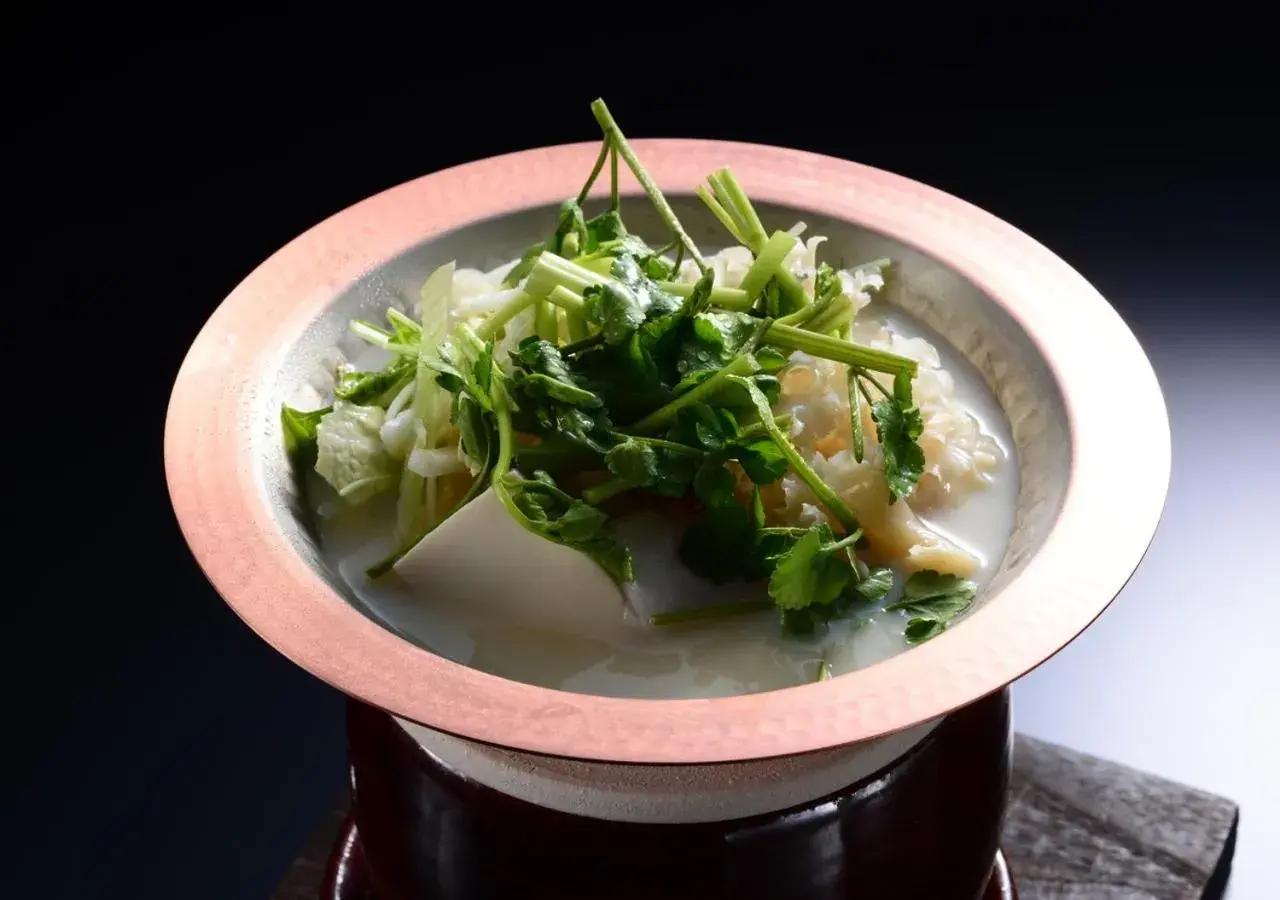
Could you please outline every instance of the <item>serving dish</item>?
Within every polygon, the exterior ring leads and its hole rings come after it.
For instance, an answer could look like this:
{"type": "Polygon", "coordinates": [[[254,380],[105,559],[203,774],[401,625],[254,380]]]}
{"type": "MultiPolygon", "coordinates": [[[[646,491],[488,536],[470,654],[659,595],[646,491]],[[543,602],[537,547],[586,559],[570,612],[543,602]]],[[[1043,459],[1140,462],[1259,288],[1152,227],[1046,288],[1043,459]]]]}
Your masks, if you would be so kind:
{"type": "MultiPolygon", "coordinates": [[[[969,203],[908,179],[847,161],[777,147],[706,140],[652,139],[631,142],[694,238],[714,243],[715,223],[691,194],[709,171],[730,165],[764,216],[803,220],[848,258],[892,257],[897,268],[888,301],[935,332],[980,372],[1008,420],[1019,479],[1016,517],[1007,550],[977,609],[945,633],[907,652],[848,675],[775,691],[699,699],[647,700],[572,693],[501,678],[438,655],[355,600],[320,554],[300,509],[282,448],[279,406],[351,318],[416,291],[427,273],[449,259],[483,268],[516,256],[541,235],[561,200],[576,193],[599,144],[569,144],[510,154],[423,176],[339,212],[286,245],[247,277],[219,306],[192,345],[174,386],[166,425],[165,460],[173,507],[197,562],[234,611],[276,650],[357,702],[351,721],[353,780],[364,848],[383,895],[434,885],[440,896],[482,896],[482,887],[441,888],[442,858],[426,852],[424,783],[456,794],[451,778],[534,811],[555,812],[566,830],[581,818],[649,830],[722,829],[768,822],[812,850],[826,833],[844,835],[827,853],[844,861],[806,896],[857,896],[856,873],[884,846],[908,840],[924,806],[890,824],[906,800],[881,800],[853,814],[855,794],[930,783],[934,818],[972,817],[972,848],[904,896],[977,896],[993,864],[1009,744],[1007,686],[1067,645],[1105,609],[1139,564],[1159,522],[1170,474],[1169,427],[1160,388],[1142,349],[1118,315],[1083,277],[1032,238],[969,203]],[[910,776],[941,744],[972,765],[910,776]],[[879,841],[860,846],[850,824],[815,824],[829,805],[836,821],[844,810],[879,841]],[[986,814],[956,786],[970,779],[997,799],[986,814]]],[[[627,225],[642,234],[660,224],[648,205],[636,201],[627,225]]],[[[926,853],[946,841],[940,829],[915,837],[926,853]]],[[[715,883],[741,896],[756,876],[715,883]]],[[[639,193],[627,180],[624,201],[639,193]]]]}

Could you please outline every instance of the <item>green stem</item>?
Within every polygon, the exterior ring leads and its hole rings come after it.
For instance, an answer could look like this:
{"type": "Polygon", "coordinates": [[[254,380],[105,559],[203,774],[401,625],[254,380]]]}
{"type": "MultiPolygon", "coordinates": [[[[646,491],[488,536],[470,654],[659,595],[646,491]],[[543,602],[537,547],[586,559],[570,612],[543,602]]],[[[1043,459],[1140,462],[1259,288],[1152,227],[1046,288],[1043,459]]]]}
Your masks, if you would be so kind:
{"type": "Polygon", "coordinates": [[[894,375],[901,371],[906,372],[914,377],[918,369],[918,363],[914,360],[884,351],[795,327],[775,321],[770,327],[765,337],[765,342],[785,349],[801,351],[813,356],[894,375]]]}
{"type": "Polygon", "coordinates": [[[394,307],[389,307],[386,311],[385,315],[389,323],[396,327],[412,332],[412,333],[420,335],[422,331],[421,325],[399,310],[394,307]]]}
{"type": "Polygon", "coordinates": [[[575,341],[560,348],[560,353],[562,357],[566,357],[574,355],[603,344],[605,339],[602,331],[595,334],[575,341]]]}
{"type": "Polygon", "coordinates": [[[592,111],[600,126],[612,143],[616,152],[622,156],[664,221],[679,240],[701,271],[707,271],[708,265],[685,230],[664,196],[637,158],[603,100],[598,98],[591,105],[592,111]]]}
{"type": "MultiPolygon", "coordinates": [[[[752,306],[752,300],[745,291],[739,288],[733,288],[713,286],[710,297],[710,305],[729,310],[740,311],[747,311],[752,306]]],[[[693,293],[696,285],[682,282],[663,281],[658,283],[659,288],[665,292],[678,297],[687,298],[693,293]]]]}
{"type": "MultiPolygon", "coordinates": [[[[558,325],[556,305],[548,298],[536,302],[534,330],[538,337],[554,344],[558,344],[558,325]]],[[[555,290],[565,290],[558,286],[555,290]]]]}
{"type": "Polygon", "coordinates": [[[702,382],[657,410],[630,426],[629,431],[637,433],[651,432],[670,424],[676,417],[680,410],[708,399],[725,386],[727,379],[754,374],[758,369],[758,365],[751,353],[743,353],[702,382]]]}
{"type": "Polygon", "coordinates": [[[486,340],[496,337],[497,333],[509,322],[535,302],[535,297],[523,291],[477,326],[476,333],[481,339],[486,340]]]}
{"type": "MultiPolygon", "coordinates": [[[[768,238],[761,222],[750,200],[730,169],[726,167],[711,174],[707,179],[712,191],[698,190],[698,194],[736,239],[759,257],[768,238]]],[[[811,301],[803,286],[790,270],[781,266],[775,277],[784,296],[798,309],[808,305],[811,301]]]]}
{"type": "Polygon", "coordinates": [[[747,243],[743,234],[738,228],[738,224],[710,190],[700,184],[695,190],[695,194],[708,208],[737,241],[745,246],[747,243]]]}
{"type": "Polygon", "coordinates": [[[825,658],[819,661],[818,671],[816,681],[820,682],[828,680],[832,677],[831,672],[831,666],[825,658]]]}
{"type": "Polygon", "coordinates": [[[579,294],[562,285],[556,285],[547,296],[547,301],[571,313],[581,316],[585,310],[585,301],[579,294]]]}
{"type": "Polygon", "coordinates": [[[737,377],[738,382],[746,389],[759,415],[762,424],[791,467],[817,498],[840,522],[851,537],[860,528],[857,518],[844,502],[818,475],[803,458],[778,425],[774,418],[767,398],[751,380],[737,377]]]}
{"type": "Polygon", "coordinates": [[[607,279],[603,276],[558,255],[545,250],[537,259],[525,283],[525,291],[536,296],[547,297],[557,285],[561,285],[580,295],[590,286],[604,283],[607,279]]]}
{"type": "Polygon", "coordinates": [[[606,254],[594,254],[588,257],[581,257],[572,263],[603,278],[611,277],[613,267],[616,261],[614,257],[606,254]]]}
{"type": "Polygon", "coordinates": [[[843,294],[838,296],[828,307],[826,311],[809,322],[807,329],[816,333],[828,334],[838,329],[842,330],[846,322],[852,320],[853,301],[843,294]]]}
{"type": "Polygon", "coordinates": [[[762,245],[758,254],[742,280],[740,287],[753,301],[763,291],[768,282],[780,272],[787,256],[795,246],[798,239],[786,232],[777,231],[762,245]]]}
{"type": "MultiPolygon", "coordinates": [[[[892,391],[884,386],[880,381],[868,372],[861,372],[861,377],[871,384],[887,399],[895,399],[892,391]]],[[[868,396],[868,402],[874,402],[869,395],[868,396]]]]}
{"type": "Polygon", "coordinates": [[[499,441],[499,451],[494,467],[493,477],[495,481],[507,474],[511,467],[515,451],[514,431],[510,407],[505,388],[496,384],[492,396],[499,441]]]}
{"type": "Polygon", "coordinates": [[[409,345],[396,342],[388,342],[377,345],[385,350],[403,356],[415,358],[419,355],[420,350],[418,344],[409,345]]]}
{"type": "MultiPolygon", "coordinates": [[[[602,146],[587,180],[578,194],[576,203],[580,206],[585,202],[594,184],[603,168],[606,158],[610,153],[611,142],[607,139],[602,142],[602,146]]],[[[616,168],[614,180],[615,188],[614,195],[616,199],[616,168]]]]}
{"type": "Polygon", "coordinates": [[[758,216],[745,192],[730,169],[726,167],[710,174],[707,179],[720,206],[736,224],[741,243],[748,247],[754,254],[758,255],[768,237],[758,216]]]}
{"type": "Polygon", "coordinates": [[[847,367],[846,377],[849,400],[852,447],[855,460],[859,463],[863,463],[865,451],[865,442],[864,427],[861,406],[861,398],[859,382],[859,370],[854,367],[847,367]]]}
{"type": "Polygon", "coordinates": [[[632,489],[633,485],[621,478],[614,478],[595,486],[582,491],[582,499],[587,503],[593,506],[598,505],[620,494],[632,489]]]}
{"type": "Polygon", "coordinates": [[[388,332],[362,320],[353,320],[350,324],[350,330],[358,337],[376,346],[385,348],[391,340],[392,335],[388,332]]]}
{"type": "MultiPolygon", "coordinates": [[[[763,422],[757,421],[746,426],[742,429],[740,437],[744,440],[749,440],[770,435],[769,431],[763,422]]],[[[789,414],[774,416],[774,422],[785,435],[790,427],[794,417],[789,414]]]]}
{"type": "Polygon", "coordinates": [[[852,530],[841,539],[831,544],[826,545],[822,548],[828,552],[837,552],[851,546],[861,538],[862,534],[861,530],[852,530]]]}
{"type": "Polygon", "coordinates": [[[842,294],[830,294],[812,304],[800,308],[784,316],[778,318],[775,322],[798,328],[805,328],[809,330],[815,330],[808,324],[823,314],[842,294]]]}
{"type": "Polygon", "coordinates": [[[616,212],[620,208],[619,189],[619,184],[618,153],[616,144],[611,139],[606,141],[610,148],[611,185],[610,200],[610,209],[616,212]]]}
{"type": "Polygon", "coordinates": [[[566,310],[566,320],[569,340],[574,343],[578,343],[590,337],[590,331],[589,326],[584,316],[578,313],[570,312],[566,310]]]}
{"type": "Polygon", "coordinates": [[[753,601],[707,605],[703,606],[657,613],[650,616],[649,622],[650,626],[666,626],[766,611],[772,609],[773,605],[771,600],[762,599],[753,601]]]}

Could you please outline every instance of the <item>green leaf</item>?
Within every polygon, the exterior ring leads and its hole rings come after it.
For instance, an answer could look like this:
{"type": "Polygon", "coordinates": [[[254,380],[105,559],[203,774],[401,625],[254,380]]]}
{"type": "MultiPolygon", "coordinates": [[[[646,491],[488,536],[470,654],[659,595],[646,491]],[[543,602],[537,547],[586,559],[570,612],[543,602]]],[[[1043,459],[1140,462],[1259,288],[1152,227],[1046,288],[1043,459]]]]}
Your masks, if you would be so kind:
{"type": "Polygon", "coordinates": [[[281,418],[286,454],[296,470],[306,472],[314,467],[318,451],[317,436],[317,427],[321,419],[333,410],[332,405],[305,413],[283,404],[281,411],[281,418]]]}
{"type": "Polygon", "coordinates": [[[525,527],[547,539],[587,554],[620,583],[634,581],[634,568],[630,551],[613,539],[606,529],[607,516],[598,509],[570,496],[558,488],[550,476],[539,472],[536,478],[525,480],[508,477],[496,478],[494,484],[501,494],[505,492],[509,510],[513,507],[525,527]]]}
{"type": "Polygon", "coordinates": [[[918,644],[937,636],[945,630],[945,625],[937,620],[926,618],[911,618],[904,631],[904,638],[913,645],[918,644]]]}
{"type": "Polygon", "coordinates": [[[728,364],[753,337],[761,321],[745,313],[726,311],[700,312],[692,318],[692,331],[680,349],[676,366],[678,372],[683,376],[705,369],[719,369],[728,364]]]}
{"type": "Polygon", "coordinates": [[[607,344],[617,344],[628,339],[632,334],[646,319],[645,309],[640,299],[625,285],[613,282],[590,286],[584,291],[585,313],[588,320],[601,327],[607,344]]]}
{"type": "Polygon", "coordinates": [[[976,591],[976,586],[973,582],[950,573],[943,574],[933,570],[922,570],[914,573],[908,580],[904,588],[904,600],[919,602],[935,598],[958,594],[967,595],[971,600],[976,591]]]}
{"type": "Polygon", "coordinates": [[[735,497],[736,480],[731,472],[715,459],[707,459],[696,473],[693,484],[695,494],[699,500],[711,507],[737,505],[735,497]]]}
{"type": "Polygon", "coordinates": [[[714,407],[704,403],[696,403],[682,409],[677,413],[676,422],[667,435],[669,440],[695,447],[711,452],[722,450],[740,433],[736,419],[730,410],[714,407]]]}
{"type": "Polygon", "coordinates": [[[765,346],[758,348],[755,352],[756,359],[760,367],[761,373],[768,375],[774,375],[790,364],[788,357],[774,348],[765,346]]]}
{"type": "MultiPolygon", "coordinates": [[[[754,408],[754,403],[744,385],[734,380],[728,380],[713,394],[716,405],[735,409],[754,408]]],[[[771,406],[778,402],[780,395],[780,382],[775,376],[756,373],[749,378],[766,398],[771,406]]],[[[705,369],[690,374],[680,381],[675,392],[677,396],[685,393],[716,375],[719,370],[705,369]]],[[[754,362],[754,356],[747,356],[754,362]]]]}
{"type": "MultiPolygon", "coordinates": [[[[628,235],[618,211],[610,209],[586,221],[587,242],[585,248],[586,252],[596,252],[605,243],[633,236],[628,235]]],[[[635,242],[630,245],[622,245],[626,248],[621,252],[635,252],[644,253],[648,248],[639,238],[635,238],[635,242]]]]}
{"type": "Polygon", "coordinates": [[[605,457],[606,464],[613,473],[633,487],[642,487],[664,496],[682,497],[694,479],[703,455],[695,450],[663,441],[632,437],[625,440],[612,448],[605,457]]]}
{"type": "Polygon", "coordinates": [[[907,626],[907,639],[912,643],[917,643],[935,636],[943,631],[951,621],[969,609],[977,593],[976,583],[952,574],[943,574],[933,570],[923,570],[915,573],[906,581],[902,598],[887,606],[885,610],[899,610],[912,617],[907,626]]]}
{"type": "Polygon", "coordinates": [[[769,593],[780,610],[801,610],[813,605],[825,605],[833,602],[841,595],[852,574],[852,569],[847,558],[834,542],[829,526],[824,523],[812,527],[799,539],[787,554],[777,561],[769,583],[769,593]]]}
{"type": "Polygon", "coordinates": [[[779,559],[789,553],[801,536],[806,533],[806,529],[785,527],[779,528],[768,528],[763,526],[763,516],[756,519],[758,528],[752,553],[745,567],[744,575],[749,580],[758,580],[767,579],[773,572],[779,559]]]}
{"type": "Polygon", "coordinates": [[[416,360],[406,356],[398,356],[386,368],[376,371],[343,372],[335,385],[334,394],[337,399],[361,405],[372,405],[387,406],[399,390],[409,383],[416,373],[416,360]]]}
{"type": "Polygon", "coordinates": [[[613,442],[609,435],[610,423],[604,401],[596,394],[582,385],[570,370],[554,345],[535,336],[524,339],[510,354],[514,367],[512,393],[519,411],[515,417],[517,430],[547,438],[555,437],[570,440],[597,453],[605,454],[613,442]]]}
{"type": "Polygon", "coordinates": [[[716,584],[726,583],[740,576],[750,559],[755,537],[755,528],[751,514],[739,504],[731,501],[721,506],[710,506],[684,533],[678,551],[681,561],[697,576],[716,584]]]}
{"type": "Polygon", "coordinates": [[[575,199],[570,199],[563,202],[557,215],[557,226],[552,240],[550,249],[557,254],[561,254],[565,246],[566,238],[570,235],[577,235],[580,244],[585,244],[589,242],[589,234],[582,209],[575,199]]]}
{"type": "Polygon", "coordinates": [[[452,420],[459,433],[459,439],[462,450],[474,469],[482,468],[491,455],[496,445],[496,432],[495,427],[485,410],[471,395],[463,394],[455,398],[452,420]]]}
{"type": "Polygon", "coordinates": [[[894,579],[892,570],[887,567],[873,567],[865,578],[849,587],[851,592],[857,600],[868,604],[878,602],[886,596],[893,587],[894,579]]]}
{"type": "Polygon", "coordinates": [[[789,467],[789,462],[784,453],[770,437],[762,437],[743,443],[736,444],[731,452],[741,465],[744,471],[754,484],[759,485],[771,484],[784,476],[789,467]]]}
{"type": "Polygon", "coordinates": [[[911,377],[901,371],[895,378],[893,399],[880,400],[872,405],[872,418],[876,425],[877,435],[884,457],[883,471],[891,494],[891,502],[909,495],[924,472],[925,455],[917,440],[923,432],[923,419],[911,396],[911,377]]]}

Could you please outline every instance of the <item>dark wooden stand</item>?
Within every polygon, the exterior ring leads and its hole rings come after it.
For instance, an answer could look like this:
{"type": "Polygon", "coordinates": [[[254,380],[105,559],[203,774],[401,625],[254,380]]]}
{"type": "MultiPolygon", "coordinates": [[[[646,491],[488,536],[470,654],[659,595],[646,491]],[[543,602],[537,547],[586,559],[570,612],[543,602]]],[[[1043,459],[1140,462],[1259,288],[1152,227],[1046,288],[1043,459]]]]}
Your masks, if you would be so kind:
{"type": "MultiPolygon", "coordinates": [[[[317,900],[380,900],[370,887],[369,873],[354,823],[349,815],[344,821],[324,875],[324,880],[317,900]]],[[[1018,900],[1018,895],[1003,853],[998,853],[993,870],[981,900],[1018,900]]],[[[531,892],[527,896],[537,896],[531,892]]]]}
{"type": "Polygon", "coordinates": [[[655,825],[607,821],[559,812],[518,800],[462,777],[428,755],[386,714],[353,701],[348,712],[353,811],[330,867],[327,898],[368,896],[383,900],[460,900],[535,896],[571,900],[685,900],[808,900],[960,900],[1012,896],[1005,867],[996,860],[1010,777],[1011,736],[1008,692],[999,692],[947,717],[923,742],[882,770],[830,796],[777,813],[724,822],[683,825],[655,825]]]}
{"type": "MultiPolygon", "coordinates": [[[[1231,800],[1023,735],[1016,735],[1010,792],[1001,841],[1002,853],[1017,874],[1019,900],[1055,900],[1067,895],[1085,900],[1135,896],[1221,900],[1229,879],[1239,820],[1239,808],[1231,800]]],[[[340,797],[272,895],[272,900],[372,900],[364,855],[350,824],[350,797],[340,797]]],[[[1000,857],[985,898],[999,897],[1007,876],[1000,857]]],[[[531,890],[517,896],[535,897],[531,890]]]]}

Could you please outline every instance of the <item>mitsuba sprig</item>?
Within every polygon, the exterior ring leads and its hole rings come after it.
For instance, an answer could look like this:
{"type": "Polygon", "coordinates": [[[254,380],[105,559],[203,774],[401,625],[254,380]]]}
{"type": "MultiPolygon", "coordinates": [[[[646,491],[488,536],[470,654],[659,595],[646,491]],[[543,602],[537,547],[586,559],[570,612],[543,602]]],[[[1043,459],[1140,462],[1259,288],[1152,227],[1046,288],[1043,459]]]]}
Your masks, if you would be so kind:
{"type": "MultiPolygon", "coordinates": [[[[455,322],[450,308],[454,263],[437,268],[423,286],[416,319],[390,308],[384,325],[353,321],[352,332],[393,355],[382,370],[340,372],[331,405],[312,412],[282,409],[286,447],[295,466],[320,470],[351,503],[385,490],[397,490],[397,551],[368,571],[377,578],[456,510],[491,488],[521,527],[588,555],[620,584],[635,578],[631,552],[611,536],[604,507],[623,494],[694,498],[700,511],[681,539],[680,558],[695,574],[717,584],[738,578],[768,582],[768,599],[789,631],[805,633],[889,594],[894,575],[859,559],[862,534],[852,510],[790,443],[785,417],[775,416],[780,377],[795,350],[846,365],[854,452],[863,459],[862,403],[870,404],[892,499],[909,496],[923,470],[922,418],[911,397],[916,361],[849,340],[856,308],[831,265],[819,266],[812,295],[785,263],[797,239],[786,231],[767,232],[742,187],[728,168],[712,173],[697,195],[754,260],[737,288],[722,285],[600,99],[591,108],[603,134],[601,149],[580,192],[560,205],[550,236],[528,249],[504,279],[512,297],[484,318],[455,322]],[[806,528],[768,526],[760,491],[792,471],[812,492],[833,521],[806,528]],[[655,247],[626,229],[620,205],[619,164],[630,169],[670,232],[668,243],[655,247]],[[372,445],[391,418],[411,423],[399,472],[372,445]],[[473,478],[467,493],[445,505],[436,482],[460,456],[473,478]],[[532,308],[533,332],[500,355],[496,348],[514,319],[532,308]],[[611,184],[607,208],[587,216],[588,197],[607,165],[611,184]],[[320,428],[343,429],[342,453],[320,453],[316,434],[320,428]],[[597,472],[590,486],[570,494],[556,479],[597,472]],[[678,277],[687,264],[701,274],[692,285],[678,277]]],[[[898,602],[911,613],[909,640],[931,638],[972,599],[971,583],[927,583],[898,602]]],[[[749,603],[729,609],[710,607],[653,618],[660,625],[760,608],[749,603]]],[[[889,260],[864,264],[888,276],[889,260]]]]}

